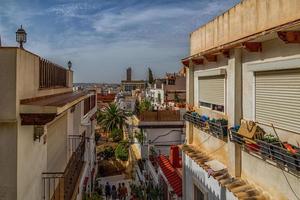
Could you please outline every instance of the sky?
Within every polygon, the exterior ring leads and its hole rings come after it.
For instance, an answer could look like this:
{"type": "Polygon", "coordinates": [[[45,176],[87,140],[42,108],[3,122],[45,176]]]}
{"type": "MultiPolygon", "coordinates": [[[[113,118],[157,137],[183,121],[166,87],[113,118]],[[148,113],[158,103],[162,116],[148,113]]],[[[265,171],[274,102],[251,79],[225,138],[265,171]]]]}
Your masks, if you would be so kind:
{"type": "Polygon", "coordinates": [[[98,83],[102,82],[111,83],[117,83],[126,78],[126,67],[133,67],[133,79],[145,79],[147,75],[147,67],[151,68],[155,77],[163,77],[166,72],[177,72],[181,66],[180,60],[189,55],[189,34],[197,28],[211,20],[239,2],[239,0],[0,0],[0,33],[3,46],[16,46],[15,33],[21,24],[27,33],[27,42],[24,48],[65,67],[70,59],[73,63],[74,77],[74,82],[81,82],[98,83]]]}

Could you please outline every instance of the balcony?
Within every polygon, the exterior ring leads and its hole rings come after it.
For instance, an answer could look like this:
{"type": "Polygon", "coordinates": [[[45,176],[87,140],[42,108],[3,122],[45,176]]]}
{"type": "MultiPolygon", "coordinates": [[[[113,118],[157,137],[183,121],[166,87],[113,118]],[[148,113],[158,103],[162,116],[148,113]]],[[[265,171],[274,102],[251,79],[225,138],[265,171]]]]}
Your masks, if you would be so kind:
{"type": "Polygon", "coordinates": [[[281,169],[289,172],[299,177],[300,177],[300,148],[299,148],[287,143],[279,141],[276,137],[272,137],[272,139],[265,139],[269,136],[258,137],[251,139],[245,137],[239,134],[237,129],[231,127],[230,132],[230,140],[235,143],[241,146],[244,151],[261,159],[281,169]]]}
{"type": "Polygon", "coordinates": [[[226,141],[227,141],[227,137],[228,121],[225,119],[209,119],[207,116],[201,115],[195,112],[186,112],[183,117],[185,121],[187,121],[191,123],[197,128],[221,140],[226,141]]]}
{"type": "Polygon", "coordinates": [[[40,57],[39,64],[39,87],[40,89],[53,88],[67,87],[67,70],[64,68],[45,59],[41,58],[40,57]]]}
{"type": "Polygon", "coordinates": [[[67,165],[64,172],[50,172],[42,173],[42,182],[43,186],[42,197],[43,200],[71,200],[73,196],[84,164],[85,142],[84,136],[69,136],[68,141],[68,148],[71,155],[67,165]]]}
{"type": "Polygon", "coordinates": [[[85,115],[92,109],[96,106],[96,95],[91,95],[91,96],[85,99],[84,102],[84,115],[85,115]]]}

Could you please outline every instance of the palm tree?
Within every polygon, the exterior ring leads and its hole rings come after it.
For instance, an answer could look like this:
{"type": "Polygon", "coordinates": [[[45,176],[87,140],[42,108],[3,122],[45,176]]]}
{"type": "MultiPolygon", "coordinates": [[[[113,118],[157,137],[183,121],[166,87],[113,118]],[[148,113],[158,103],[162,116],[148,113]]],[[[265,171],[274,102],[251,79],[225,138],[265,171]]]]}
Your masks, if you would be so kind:
{"type": "Polygon", "coordinates": [[[103,111],[100,111],[100,113],[98,116],[98,122],[106,132],[111,132],[116,129],[122,129],[128,116],[129,118],[129,113],[124,110],[120,108],[114,103],[111,103],[113,104],[109,104],[103,111]]]}

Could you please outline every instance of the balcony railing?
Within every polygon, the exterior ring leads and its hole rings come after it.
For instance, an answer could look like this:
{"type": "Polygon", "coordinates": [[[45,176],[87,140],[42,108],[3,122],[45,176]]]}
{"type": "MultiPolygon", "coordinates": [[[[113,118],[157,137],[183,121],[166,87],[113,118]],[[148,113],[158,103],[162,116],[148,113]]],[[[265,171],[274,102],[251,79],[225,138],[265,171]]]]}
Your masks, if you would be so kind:
{"type": "Polygon", "coordinates": [[[277,142],[271,143],[264,141],[261,139],[252,139],[246,138],[239,134],[235,129],[231,128],[230,131],[230,140],[235,143],[241,145],[242,149],[246,152],[250,154],[255,155],[259,158],[264,160],[282,169],[286,170],[295,174],[299,176],[300,174],[300,148],[293,147],[294,152],[284,147],[288,143],[277,142]]]}
{"type": "Polygon", "coordinates": [[[96,106],[96,95],[91,95],[91,96],[85,99],[84,102],[84,115],[85,115],[92,109],[96,106]]]}
{"type": "Polygon", "coordinates": [[[186,112],[183,117],[185,121],[187,121],[191,123],[197,128],[205,132],[214,136],[215,137],[224,141],[227,141],[228,124],[227,120],[223,119],[219,120],[220,119],[214,120],[208,120],[210,119],[204,116],[200,116],[198,113],[194,112],[186,112]]]}
{"type": "Polygon", "coordinates": [[[142,113],[139,115],[139,119],[142,121],[180,121],[180,111],[170,110],[160,110],[158,111],[146,111],[142,113]]]}
{"type": "Polygon", "coordinates": [[[44,200],[71,200],[71,199],[76,188],[77,183],[84,163],[85,141],[84,136],[70,136],[68,143],[72,145],[68,147],[72,152],[71,156],[67,165],[64,172],[47,172],[42,174],[43,191],[42,198],[44,200]]]}
{"type": "Polygon", "coordinates": [[[67,71],[66,69],[47,60],[42,58],[40,58],[39,63],[39,87],[40,89],[49,88],[66,87],[67,85],[67,71]]]}

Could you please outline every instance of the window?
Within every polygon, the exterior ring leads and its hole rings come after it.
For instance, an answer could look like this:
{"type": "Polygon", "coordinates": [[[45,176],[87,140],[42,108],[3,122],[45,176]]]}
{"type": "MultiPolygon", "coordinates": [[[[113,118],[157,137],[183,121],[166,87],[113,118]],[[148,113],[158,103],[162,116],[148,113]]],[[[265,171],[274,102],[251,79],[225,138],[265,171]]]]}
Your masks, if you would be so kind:
{"type": "Polygon", "coordinates": [[[205,200],[206,198],[205,199],[205,195],[195,184],[194,187],[194,200],[205,200]]]}
{"type": "Polygon", "coordinates": [[[199,78],[199,106],[201,106],[209,108],[220,112],[224,112],[225,96],[225,81],[224,76],[216,76],[214,77],[203,77],[199,78]]]}
{"type": "Polygon", "coordinates": [[[168,85],[175,85],[175,79],[168,79],[168,85]]]}
{"type": "Polygon", "coordinates": [[[256,121],[270,125],[270,124],[274,124],[274,126],[288,130],[298,132],[300,132],[300,70],[299,69],[295,70],[285,70],[275,71],[255,72],[255,115],[256,121]]]}

